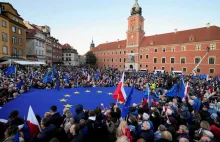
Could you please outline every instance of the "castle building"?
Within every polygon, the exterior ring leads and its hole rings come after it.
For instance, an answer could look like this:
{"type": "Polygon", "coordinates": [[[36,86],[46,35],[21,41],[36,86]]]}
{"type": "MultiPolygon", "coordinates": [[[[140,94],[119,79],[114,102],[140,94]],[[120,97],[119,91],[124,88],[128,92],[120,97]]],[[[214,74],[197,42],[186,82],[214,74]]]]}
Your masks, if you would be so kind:
{"type": "Polygon", "coordinates": [[[103,43],[95,47],[93,40],[90,46],[90,51],[93,51],[97,58],[97,65],[100,67],[110,67],[117,68],[121,70],[136,69],[134,70],[147,69],[151,72],[156,69],[164,70],[168,72],[175,70],[178,71],[182,71],[186,74],[191,73],[192,71],[197,65],[201,60],[201,64],[195,69],[198,74],[220,75],[220,27],[212,26],[208,23],[205,27],[181,31],[174,30],[174,32],[149,36],[145,36],[144,25],[145,20],[142,14],[142,9],[139,4],[137,0],[136,1],[131,10],[130,15],[128,18],[128,28],[126,34],[127,35],[125,40],[118,40],[114,42],[109,42],[103,43]]]}

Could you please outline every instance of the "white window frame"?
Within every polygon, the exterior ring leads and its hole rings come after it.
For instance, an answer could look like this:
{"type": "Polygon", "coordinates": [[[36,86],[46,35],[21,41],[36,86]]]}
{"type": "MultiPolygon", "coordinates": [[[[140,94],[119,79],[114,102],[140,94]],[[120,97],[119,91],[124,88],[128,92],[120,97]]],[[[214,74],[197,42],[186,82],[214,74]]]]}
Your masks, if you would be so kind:
{"type": "Polygon", "coordinates": [[[7,27],[6,21],[2,20],[2,27],[7,27]]]}
{"type": "Polygon", "coordinates": [[[186,57],[180,57],[180,64],[186,64],[186,57]],[[183,59],[185,59],[185,63],[181,63],[181,59],[185,58],[183,59]]]}
{"type": "Polygon", "coordinates": [[[22,46],[22,38],[19,38],[18,42],[20,46],[21,44],[22,46]]]}
{"type": "Polygon", "coordinates": [[[171,52],[175,52],[175,46],[173,47],[171,47],[171,52]]]}
{"type": "Polygon", "coordinates": [[[16,27],[12,26],[12,32],[16,33],[16,27]]]}
{"type": "Polygon", "coordinates": [[[12,37],[12,43],[15,44],[16,44],[16,39],[17,41],[16,37],[12,37]]]}
{"type": "Polygon", "coordinates": [[[145,59],[149,59],[149,54],[145,54],[145,59]],[[148,55],[148,58],[146,58],[146,55],[148,55]]]}
{"type": "Polygon", "coordinates": [[[216,57],[214,56],[209,56],[208,59],[208,63],[209,65],[213,65],[216,64],[216,57]],[[210,64],[209,61],[210,58],[214,58],[214,64],[210,64]]]}
{"type": "Polygon", "coordinates": [[[7,41],[7,33],[3,32],[2,31],[2,41],[7,41]],[[5,38],[3,38],[4,36],[3,35],[5,35],[5,38]]]}
{"type": "Polygon", "coordinates": [[[170,64],[175,64],[175,57],[170,57],[170,64]],[[171,58],[174,58],[174,63],[171,63],[171,58]]]}
{"type": "Polygon", "coordinates": [[[161,57],[161,63],[164,64],[162,61],[163,58],[165,58],[165,64],[166,62],[166,57],[161,57]]]}
{"type": "Polygon", "coordinates": [[[215,50],[216,48],[216,43],[212,43],[211,45],[210,43],[210,50],[215,50]]]}
{"type": "Polygon", "coordinates": [[[159,51],[158,50],[157,48],[154,48],[154,50],[155,53],[159,51]],[[155,52],[156,49],[158,51],[155,52]]]}
{"type": "Polygon", "coordinates": [[[200,62],[201,61],[201,57],[199,56],[195,56],[194,59],[194,64],[198,64],[199,63],[195,63],[195,59],[198,58],[200,58],[200,62]]]}
{"type": "Polygon", "coordinates": [[[3,45],[2,50],[2,54],[3,54],[7,55],[8,53],[8,47],[3,45]],[[6,49],[6,53],[5,50],[4,49],[6,49]]]}
{"type": "Polygon", "coordinates": [[[167,47],[163,47],[162,49],[162,53],[163,52],[166,52],[166,48],[167,47]],[[165,50],[165,51],[163,51],[164,48],[165,50]]]}
{"type": "Polygon", "coordinates": [[[185,72],[187,72],[187,67],[182,67],[182,71],[185,72]],[[184,68],[186,68],[186,71],[183,71],[184,68]]]}
{"type": "Polygon", "coordinates": [[[18,29],[18,32],[21,36],[22,34],[22,30],[20,29],[18,29]]]}
{"type": "Polygon", "coordinates": [[[186,51],[186,46],[184,45],[182,46],[181,47],[181,51],[186,51]]]}
{"type": "MultiPolygon", "coordinates": [[[[156,58],[157,60],[157,57],[155,57],[153,59],[153,63],[155,63],[154,60],[156,58]]],[[[158,59],[157,62],[156,63],[158,63],[158,59]]]]}
{"type": "Polygon", "coordinates": [[[200,51],[201,49],[201,45],[196,45],[196,51],[200,51]]]}
{"type": "Polygon", "coordinates": [[[209,68],[209,74],[214,74],[215,73],[215,69],[213,68],[209,68]],[[213,69],[213,73],[210,72],[211,69],[213,69]]]}

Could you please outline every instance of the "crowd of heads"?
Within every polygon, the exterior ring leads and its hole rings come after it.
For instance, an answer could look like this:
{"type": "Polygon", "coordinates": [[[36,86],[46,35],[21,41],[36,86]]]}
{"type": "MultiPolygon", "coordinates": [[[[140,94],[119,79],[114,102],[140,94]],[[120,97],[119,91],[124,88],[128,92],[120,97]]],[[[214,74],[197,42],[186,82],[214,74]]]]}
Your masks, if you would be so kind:
{"type": "MultiPolygon", "coordinates": [[[[220,86],[220,82],[219,77],[213,77],[209,80],[196,78],[193,78],[189,75],[184,75],[184,83],[188,82],[187,95],[183,99],[178,96],[172,97],[167,97],[165,92],[176,84],[180,84],[181,77],[169,74],[170,73],[157,74],[146,72],[140,72],[133,71],[125,73],[124,85],[130,87],[134,85],[136,89],[145,91],[147,82],[150,88],[150,94],[158,97],[159,102],[152,98],[150,105],[145,98],[129,107],[129,112],[125,118],[121,118],[122,110],[117,104],[111,103],[108,109],[102,110],[99,106],[92,110],[83,110],[83,104],[76,105],[74,114],[70,109],[66,108],[63,110],[63,114],[59,114],[56,106],[51,106],[50,111],[46,112],[42,118],[37,116],[42,132],[34,137],[35,141],[49,141],[100,142],[143,142],[147,141],[158,142],[171,142],[178,141],[182,142],[199,141],[220,141],[220,86]]],[[[30,78],[30,72],[23,67],[19,71],[16,77],[14,76],[7,77],[2,74],[0,80],[3,85],[1,91],[1,101],[5,103],[16,96],[29,90],[31,87],[41,89],[51,89],[56,88],[56,79],[59,78],[59,86],[62,88],[87,87],[112,87],[117,86],[122,76],[122,72],[116,69],[108,68],[103,68],[99,69],[95,67],[73,67],[57,67],[55,75],[51,82],[43,83],[44,76],[49,71],[50,75],[52,70],[42,67],[32,69],[34,78],[30,78]],[[16,86],[22,79],[24,83],[19,91],[16,86]],[[69,83],[66,80],[66,74],[68,74],[69,83]],[[88,81],[88,74],[90,78],[88,81]]],[[[5,125],[1,124],[2,128],[1,139],[12,139],[18,130],[18,125],[23,124],[24,120],[19,117],[19,111],[13,111],[10,115],[8,121],[5,125]]],[[[20,139],[24,138],[21,132],[20,139]]]]}

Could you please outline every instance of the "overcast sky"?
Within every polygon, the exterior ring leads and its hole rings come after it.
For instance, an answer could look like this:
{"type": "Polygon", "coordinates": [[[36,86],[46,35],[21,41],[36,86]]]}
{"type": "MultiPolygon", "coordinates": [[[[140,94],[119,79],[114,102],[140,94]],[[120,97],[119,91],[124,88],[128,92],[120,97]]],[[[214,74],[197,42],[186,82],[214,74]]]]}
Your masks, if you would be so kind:
{"type": "MultiPolygon", "coordinates": [[[[25,21],[38,25],[47,25],[51,27],[51,34],[60,41],[61,44],[68,43],[78,50],[80,54],[86,53],[89,49],[90,44],[93,37],[96,46],[106,41],[110,42],[118,39],[122,40],[126,38],[127,22],[127,18],[129,17],[131,9],[136,0],[62,0],[64,1],[56,0],[34,0],[36,1],[28,0],[3,0],[1,1],[11,3],[25,21]]],[[[153,0],[139,0],[139,5],[142,7],[143,15],[145,19],[145,31],[146,35],[151,35],[165,33],[174,31],[174,29],[183,30],[197,28],[206,26],[206,22],[212,25],[220,26],[220,0],[153,0]]]]}

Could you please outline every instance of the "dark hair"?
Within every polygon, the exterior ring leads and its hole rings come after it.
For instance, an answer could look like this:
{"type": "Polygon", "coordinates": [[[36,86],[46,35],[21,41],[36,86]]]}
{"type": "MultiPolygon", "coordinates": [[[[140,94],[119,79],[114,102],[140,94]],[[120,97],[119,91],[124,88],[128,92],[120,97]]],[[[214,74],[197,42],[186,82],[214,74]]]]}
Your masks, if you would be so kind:
{"type": "Polygon", "coordinates": [[[41,121],[42,124],[46,127],[50,126],[49,125],[48,120],[50,120],[46,117],[44,117],[41,121]]]}
{"type": "Polygon", "coordinates": [[[14,125],[10,126],[9,126],[7,130],[9,136],[14,135],[18,132],[18,126],[14,125]]]}
{"type": "Polygon", "coordinates": [[[18,116],[19,115],[19,111],[15,110],[11,112],[8,118],[14,118],[18,116]]]}
{"type": "Polygon", "coordinates": [[[95,116],[96,115],[94,111],[91,111],[90,114],[90,116],[95,116]]]}
{"type": "Polygon", "coordinates": [[[57,111],[57,107],[54,105],[50,107],[50,111],[51,109],[54,113],[55,112],[57,111]]]}

